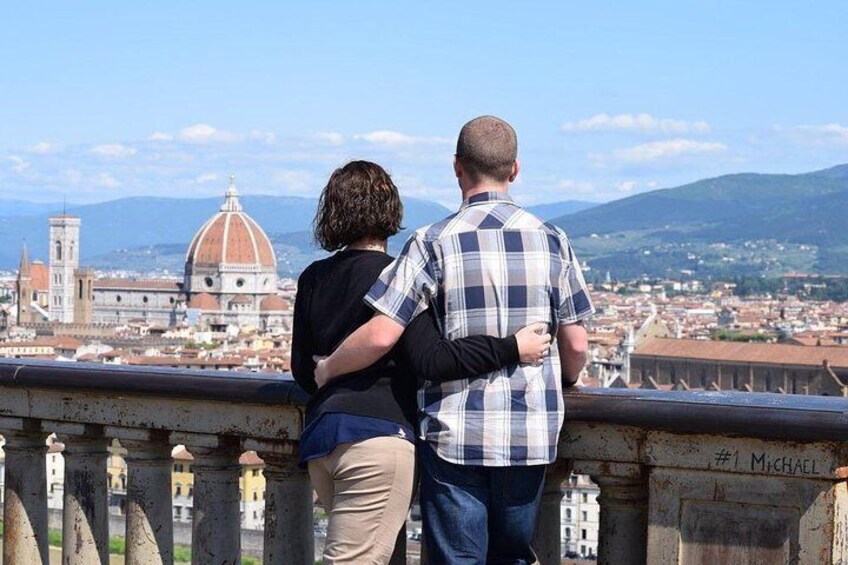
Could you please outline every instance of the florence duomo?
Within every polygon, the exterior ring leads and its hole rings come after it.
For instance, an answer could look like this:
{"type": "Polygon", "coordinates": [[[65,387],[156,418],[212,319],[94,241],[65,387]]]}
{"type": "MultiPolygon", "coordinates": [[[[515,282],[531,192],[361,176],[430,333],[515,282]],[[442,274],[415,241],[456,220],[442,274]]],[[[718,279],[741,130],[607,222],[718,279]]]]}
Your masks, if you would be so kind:
{"type": "Polygon", "coordinates": [[[273,247],[267,235],[255,220],[243,210],[233,176],[230,182],[220,209],[197,230],[186,252],[183,280],[136,280],[124,278],[95,278],[95,271],[79,265],[82,226],[81,218],[63,213],[49,218],[49,263],[31,260],[25,244],[22,250],[16,285],[19,299],[16,309],[18,324],[22,326],[49,323],[111,326],[137,322],[163,327],[186,325],[223,332],[227,327],[284,328],[290,325],[290,305],[278,293],[277,263],[273,247]]]}

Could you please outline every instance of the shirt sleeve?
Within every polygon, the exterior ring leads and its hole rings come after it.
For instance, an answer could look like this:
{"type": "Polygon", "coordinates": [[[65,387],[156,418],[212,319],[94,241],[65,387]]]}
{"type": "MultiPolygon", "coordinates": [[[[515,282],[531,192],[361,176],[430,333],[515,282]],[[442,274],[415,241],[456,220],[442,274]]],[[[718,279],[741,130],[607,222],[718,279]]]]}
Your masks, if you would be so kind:
{"type": "Polygon", "coordinates": [[[580,264],[569,241],[564,233],[560,233],[562,261],[563,265],[560,279],[558,316],[560,325],[567,325],[577,323],[591,316],[595,311],[590,296],[588,288],[585,282],[580,264]]]}
{"type": "Polygon", "coordinates": [[[425,243],[418,234],[413,234],[408,240],[399,256],[384,270],[364,298],[365,302],[377,312],[385,315],[405,327],[419,314],[428,308],[430,301],[438,292],[432,255],[425,243]]]}
{"type": "Polygon", "coordinates": [[[434,311],[431,309],[414,319],[406,328],[397,347],[396,352],[401,363],[413,374],[424,381],[441,382],[469,378],[488,373],[509,365],[517,365],[520,361],[517,341],[514,335],[503,338],[481,335],[470,336],[454,340],[445,339],[439,330],[434,311]]]}
{"type": "Polygon", "coordinates": [[[308,318],[310,310],[311,278],[306,270],[299,278],[294,307],[291,353],[291,367],[294,379],[307,393],[314,394],[317,390],[314,374],[315,364],[312,357],[315,351],[310,324],[308,318]]]}

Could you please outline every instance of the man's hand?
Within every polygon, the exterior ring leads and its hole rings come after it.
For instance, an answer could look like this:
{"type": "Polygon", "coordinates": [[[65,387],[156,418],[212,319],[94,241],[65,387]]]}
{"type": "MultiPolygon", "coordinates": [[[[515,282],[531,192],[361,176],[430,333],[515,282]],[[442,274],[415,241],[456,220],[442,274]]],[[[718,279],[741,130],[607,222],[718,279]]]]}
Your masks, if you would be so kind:
{"type": "Polygon", "coordinates": [[[316,365],[314,372],[314,374],[316,385],[319,389],[326,385],[331,378],[327,369],[326,356],[313,356],[313,360],[315,361],[316,365]]]}
{"type": "Polygon", "coordinates": [[[524,327],[515,334],[519,352],[521,364],[535,364],[540,362],[549,354],[551,342],[551,335],[546,332],[547,328],[547,324],[539,322],[524,327]]]}

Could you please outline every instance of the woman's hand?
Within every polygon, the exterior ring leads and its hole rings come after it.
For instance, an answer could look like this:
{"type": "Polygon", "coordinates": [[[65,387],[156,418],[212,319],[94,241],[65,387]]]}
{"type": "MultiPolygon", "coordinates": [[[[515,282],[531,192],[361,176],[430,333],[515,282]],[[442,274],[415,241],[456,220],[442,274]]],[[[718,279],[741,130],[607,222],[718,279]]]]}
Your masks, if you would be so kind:
{"type": "Polygon", "coordinates": [[[535,364],[541,362],[548,354],[550,350],[551,340],[551,336],[547,331],[547,324],[539,322],[524,327],[515,334],[518,346],[521,364],[535,364]]]}

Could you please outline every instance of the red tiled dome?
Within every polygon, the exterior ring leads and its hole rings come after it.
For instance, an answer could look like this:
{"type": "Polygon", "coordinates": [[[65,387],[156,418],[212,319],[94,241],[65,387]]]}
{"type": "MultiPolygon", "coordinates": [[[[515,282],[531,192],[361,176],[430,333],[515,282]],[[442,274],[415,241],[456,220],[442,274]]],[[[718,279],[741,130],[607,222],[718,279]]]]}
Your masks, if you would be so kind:
{"type": "Polygon", "coordinates": [[[220,307],[216,299],[209,293],[202,292],[192,296],[188,303],[188,308],[206,310],[220,310],[220,307]]]}
{"type": "Polygon", "coordinates": [[[262,299],[260,303],[260,311],[285,311],[289,310],[289,305],[283,298],[276,294],[272,294],[262,299]]]}
{"type": "Polygon", "coordinates": [[[271,242],[260,226],[247,214],[242,211],[234,184],[231,185],[226,194],[226,199],[219,212],[207,221],[195,235],[189,247],[186,257],[186,264],[199,265],[240,264],[276,268],[276,260],[271,242]]]}

